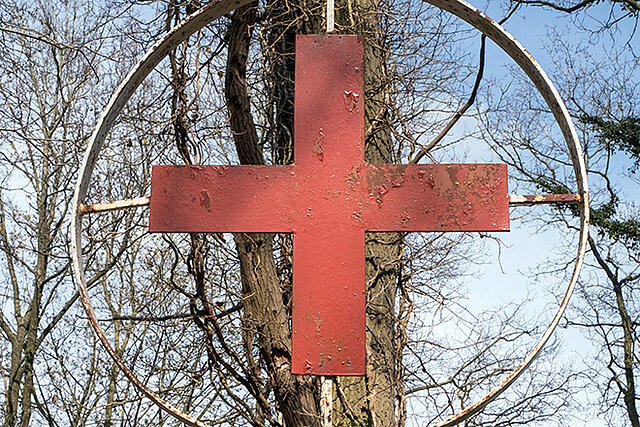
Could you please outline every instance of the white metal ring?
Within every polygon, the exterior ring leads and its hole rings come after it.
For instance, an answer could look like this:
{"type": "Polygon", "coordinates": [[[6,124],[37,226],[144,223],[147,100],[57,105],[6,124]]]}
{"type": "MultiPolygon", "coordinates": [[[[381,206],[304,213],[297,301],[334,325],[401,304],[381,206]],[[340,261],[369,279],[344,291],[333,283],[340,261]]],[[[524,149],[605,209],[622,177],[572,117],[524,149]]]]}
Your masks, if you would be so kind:
{"type": "MultiPolygon", "coordinates": [[[[118,366],[137,388],[158,406],[187,425],[202,427],[208,426],[175,408],[146,387],[120,359],[106,338],[98,323],[88,295],[81,253],[81,240],[82,218],[80,208],[85,198],[95,164],[106,137],[122,109],[137,88],[147,76],[167,54],[194,33],[221,16],[247,4],[253,0],[215,0],[197,11],[173,29],[161,40],[153,46],[130,72],[114,93],[102,114],[91,137],[80,168],[72,205],[71,238],[74,272],[82,303],[98,337],[118,366]]],[[[539,353],[557,326],[567,306],[576,284],[586,254],[589,218],[589,202],[586,170],[577,134],[567,109],[547,75],[526,50],[505,30],[497,23],[469,4],[460,0],[423,0],[462,19],[486,35],[505,51],[524,71],[542,95],[559,125],[568,147],[574,168],[580,201],[580,232],[577,257],[573,272],[564,297],[553,319],[543,335],[518,367],[498,386],[489,392],[484,398],[437,425],[439,427],[452,426],[469,418],[481,410],[504,391],[532,362],[539,353]]]]}

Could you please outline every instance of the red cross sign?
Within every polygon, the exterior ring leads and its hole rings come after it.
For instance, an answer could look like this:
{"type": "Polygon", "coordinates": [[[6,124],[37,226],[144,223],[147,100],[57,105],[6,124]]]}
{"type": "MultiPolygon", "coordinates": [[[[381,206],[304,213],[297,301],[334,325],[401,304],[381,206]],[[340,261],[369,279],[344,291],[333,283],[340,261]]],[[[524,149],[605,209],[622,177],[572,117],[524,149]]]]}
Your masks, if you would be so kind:
{"type": "Polygon", "coordinates": [[[283,166],[153,166],[150,205],[150,232],[272,232],[293,234],[292,372],[296,374],[341,375],[365,375],[365,231],[507,231],[509,227],[506,165],[480,164],[458,165],[375,165],[364,162],[364,42],[361,36],[329,35],[312,35],[297,37],[295,83],[294,164],[283,166]]]}

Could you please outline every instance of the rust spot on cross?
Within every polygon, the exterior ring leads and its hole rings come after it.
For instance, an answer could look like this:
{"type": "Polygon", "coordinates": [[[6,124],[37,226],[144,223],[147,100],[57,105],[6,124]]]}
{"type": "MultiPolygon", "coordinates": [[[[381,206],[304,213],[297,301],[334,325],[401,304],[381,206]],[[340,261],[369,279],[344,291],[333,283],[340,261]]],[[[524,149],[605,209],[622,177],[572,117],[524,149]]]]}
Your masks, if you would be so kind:
{"type": "Polygon", "coordinates": [[[366,231],[507,231],[509,227],[506,165],[475,164],[467,165],[373,165],[364,162],[364,49],[362,36],[314,35],[297,37],[295,91],[295,164],[287,166],[154,166],[150,202],[150,232],[270,232],[293,233],[293,273],[292,372],[296,374],[341,375],[365,375],[365,262],[364,235],[366,231]]]}

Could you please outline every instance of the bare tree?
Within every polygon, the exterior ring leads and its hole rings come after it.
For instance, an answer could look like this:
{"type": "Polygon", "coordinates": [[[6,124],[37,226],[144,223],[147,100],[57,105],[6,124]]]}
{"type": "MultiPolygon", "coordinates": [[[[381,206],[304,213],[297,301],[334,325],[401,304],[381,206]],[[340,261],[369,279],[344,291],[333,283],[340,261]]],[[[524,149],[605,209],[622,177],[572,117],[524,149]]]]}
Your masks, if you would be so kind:
{"type": "MultiPolygon", "coordinates": [[[[606,28],[584,29],[591,34],[597,30],[598,38],[573,40],[560,31],[553,34],[553,55],[558,59],[555,77],[579,127],[587,158],[593,202],[591,210],[593,231],[589,239],[590,256],[574,310],[567,318],[567,324],[581,329],[598,351],[593,360],[585,359],[585,387],[592,387],[599,399],[599,412],[611,422],[639,426],[636,384],[638,374],[636,364],[638,356],[636,348],[637,336],[635,320],[638,314],[636,300],[638,272],[637,252],[638,223],[635,218],[637,209],[630,186],[637,182],[636,171],[639,130],[638,111],[638,64],[632,41],[637,38],[632,20],[625,29],[624,22],[610,30],[606,28]],[[603,40],[618,40],[602,59],[592,54],[603,40]]],[[[491,128],[500,131],[487,131],[487,136],[496,143],[495,151],[518,172],[517,178],[523,187],[545,192],[573,192],[570,173],[562,161],[565,152],[557,142],[557,132],[546,124],[547,114],[527,89],[494,99],[491,128]],[[531,110],[527,114],[513,99],[531,99],[525,106],[531,110]],[[522,152],[532,153],[535,163],[528,157],[519,157],[522,152]],[[545,127],[542,133],[533,130],[539,123],[545,127]]],[[[547,227],[575,228],[577,213],[574,209],[560,208],[553,211],[553,221],[545,216],[538,218],[547,227]]],[[[550,262],[544,269],[561,275],[565,273],[565,269],[550,262]]],[[[571,8],[560,8],[565,12],[575,12],[595,2],[584,2],[571,8]]],[[[633,2],[623,2],[630,15],[638,15],[633,2]]],[[[520,2],[553,7],[546,2],[520,2]]]]}
{"type": "MultiPolygon", "coordinates": [[[[196,1],[144,3],[122,2],[112,5],[110,16],[88,6],[75,11],[70,5],[32,6],[33,19],[25,19],[15,6],[0,33],[7,60],[0,93],[10,108],[2,111],[2,250],[8,273],[3,278],[3,314],[1,326],[12,353],[0,354],[7,391],[3,395],[5,425],[29,424],[33,407],[42,421],[51,425],[123,424],[162,425],[173,422],[138,395],[96,345],[80,348],[91,340],[70,283],[64,221],[77,159],[100,106],[134,57],[200,5],[196,1]]],[[[84,255],[99,318],[118,354],[151,387],[181,409],[215,425],[320,425],[319,378],[291,375],[291,285],[292,245],[290,236],[269,234],[148,236],[145,211],[86,216],[84,255]]],[[[147,195],[151,164],[287,164],[293,162],[294,35],[324,32],[323,2],[282,1],[271,4],[257,3],[237,10],[182,43],[151,75],[128,104],[106,143],[86,203],[147,195]]],[[[408,419],[431,423],[460,409],[498,382],[515,364],[535,332],[517,304],[507,314],[471,313],[463,306],[465,290],[457,281],[470,265],[481,260],[487,239],[472,235],[369,233],[366,238],[368,372],[364,379],[334,378],[335,425],[403,426],[408,419]]],[[[470,112],[483,76],[484,42],[447,15],[421,2],[337,1],[337,31],[362,34],[366,37],[366,160],[372,163],[449,162],[476,133],[451,129],[470,112]]],[[[543,364],[543,373],[517,389],[468,425],[508,425],[524,420],[541,423],[559,418],[574,378],[556,377],[543,364]]]]}
{"type": "Polygon", "coordinates": [[[78,48],[60,49],[64,45],[74,45],[81,41],[79,23],[81,17],[70,15],[60,18],[57,6],[25,8],[7,6],[11,24],[2,33],[2,77],[0,93],[4,107],[1,114],[3,175],[0,203],[0,236],[2,243],[2,256],[6,269],[3,278],[3,314],[0,320],[3,340],[11,350],[3,375],[7,384],[3,400],[4,426],[29,425],[37,393],[36,356],[41,345],[78,297],[63,288],[69,284],[69,258],[67,252],[65,218],[69,202],[69,183],[72,179],[82,141],[87,137],[87,124],[74,120],[75,104],[90,102],[94,70],[78,48]],[[28,28],[14,24],[19,22],[34,24],[28,28]]]}

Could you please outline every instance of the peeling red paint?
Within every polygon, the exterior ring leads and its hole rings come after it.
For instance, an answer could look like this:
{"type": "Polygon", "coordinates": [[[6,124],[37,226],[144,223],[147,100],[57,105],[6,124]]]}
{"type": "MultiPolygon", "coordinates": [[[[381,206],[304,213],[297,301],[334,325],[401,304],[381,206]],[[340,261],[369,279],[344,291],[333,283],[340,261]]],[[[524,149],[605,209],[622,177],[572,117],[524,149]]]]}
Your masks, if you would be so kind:
{"type": "Polygon", "coordinates": [[[277,232],[294,233],[293,273],[292,372],[298,374],[339,375],[365,375],[365,268],[364,237],[365,231],[505,231],[509,229],[506,165],[371,165],[364,162],[364,109],[356,107],[363,101],[358,94],[364,93],[363,68],[364,59],[363,36],[298,36],[296,58],[295,117],[295,164],[286,166],[154,166],[151,191],[150,232],[277,232]]]}

